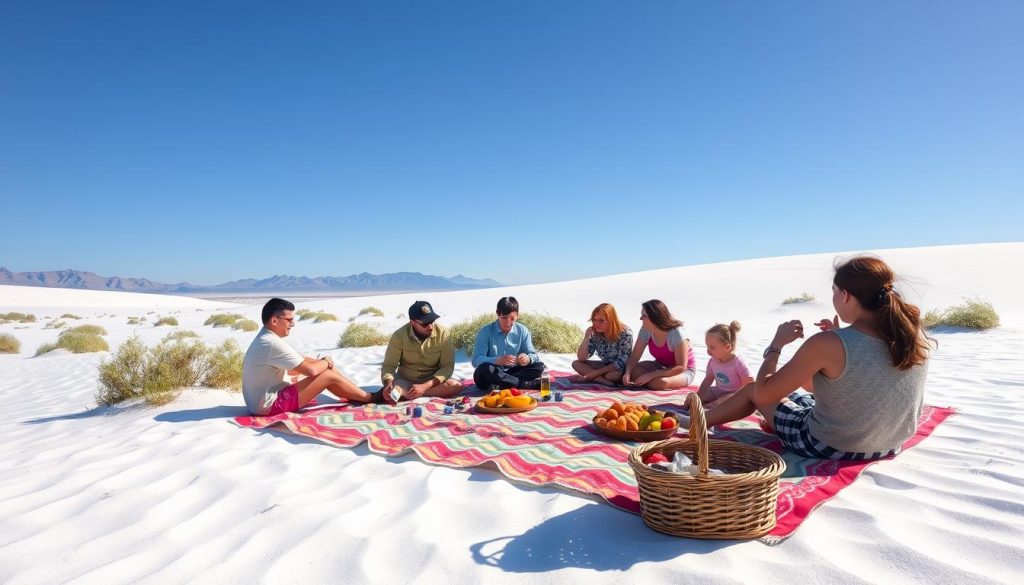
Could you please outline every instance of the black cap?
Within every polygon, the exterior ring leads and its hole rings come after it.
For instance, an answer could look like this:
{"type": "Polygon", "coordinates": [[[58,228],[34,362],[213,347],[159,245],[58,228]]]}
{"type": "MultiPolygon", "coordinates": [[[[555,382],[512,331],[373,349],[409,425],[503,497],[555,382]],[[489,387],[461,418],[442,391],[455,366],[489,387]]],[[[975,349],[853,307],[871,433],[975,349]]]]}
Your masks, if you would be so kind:
{"type": "Polygon", "coordinates": [[[432,306],[427,301],[416,301],[409,309],[409,318],[420,322],[424,324],[431,324],[441,316],[434,312],[432,306]]]}

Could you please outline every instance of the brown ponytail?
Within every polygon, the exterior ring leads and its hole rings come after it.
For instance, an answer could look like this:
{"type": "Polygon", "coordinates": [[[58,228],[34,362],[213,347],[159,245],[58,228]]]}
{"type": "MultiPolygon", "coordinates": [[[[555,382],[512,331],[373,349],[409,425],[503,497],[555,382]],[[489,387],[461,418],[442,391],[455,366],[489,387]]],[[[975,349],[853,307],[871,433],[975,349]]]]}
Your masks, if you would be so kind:
{"type": "Polygon", "coordinates": [[[853,295],[865,310],[871,311],[874,315],[878,332],[889,347],[894,366],[902,370],[925,363],[929,355],[932,339],[925,334],[921,322],[920,308],[905,301],[893,287],[895,275],[890,267],[880,259],[867,256],[858,256],[836,264],[834,282],[835,286],[853,295]]]}
{"type": "Polygon", "coordinates": [[[729,325],[721,324],[717,324],[711,327],[706,333],[708,335],[716,335],[723,343],[731,345],[734,349],[737,344],[737,335],[741,327],[739,321],[732,321],[729,325]]]}

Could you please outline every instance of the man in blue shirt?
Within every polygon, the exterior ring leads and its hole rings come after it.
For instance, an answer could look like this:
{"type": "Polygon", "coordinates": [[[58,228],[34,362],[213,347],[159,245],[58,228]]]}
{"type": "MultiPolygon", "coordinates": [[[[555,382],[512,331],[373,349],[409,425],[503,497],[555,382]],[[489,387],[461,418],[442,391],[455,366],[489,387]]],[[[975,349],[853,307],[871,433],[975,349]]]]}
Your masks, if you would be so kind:
{"type": "Polygon", "coordinates": [[[477,387],[485,390],[494,385],[504,388],[515,387],[527,389],[540,389],[540,377],[544,370],[544,364],[540,361],[532,342],[531,334],[528,328],[517,322],[519,315],[519,305],[515,297],[502,297],[497,304],[497,320],[481,329],[476,337],[471,364],[475,367],[474,380],[477,387]]]}

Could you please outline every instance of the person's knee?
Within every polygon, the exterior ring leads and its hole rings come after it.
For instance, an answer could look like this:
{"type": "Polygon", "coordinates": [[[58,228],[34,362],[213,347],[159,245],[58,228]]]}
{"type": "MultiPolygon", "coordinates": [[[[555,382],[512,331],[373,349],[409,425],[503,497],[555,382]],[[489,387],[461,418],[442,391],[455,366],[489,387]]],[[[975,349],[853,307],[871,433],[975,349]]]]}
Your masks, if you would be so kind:
{"type": "Polygon", "coordinates": [[[582,360],[576,360],[572,362],[571,367],[578,373],[583,374],[585,373],[582,368],[585,364],[582,360]]]}

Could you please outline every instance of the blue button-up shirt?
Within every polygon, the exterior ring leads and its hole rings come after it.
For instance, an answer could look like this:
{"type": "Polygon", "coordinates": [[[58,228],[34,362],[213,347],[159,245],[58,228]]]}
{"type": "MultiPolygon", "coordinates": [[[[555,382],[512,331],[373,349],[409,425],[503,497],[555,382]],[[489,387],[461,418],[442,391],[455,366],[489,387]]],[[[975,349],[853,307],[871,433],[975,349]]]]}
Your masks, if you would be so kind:
{"type": "Polygon", "coordinates": [[[474,354],[471,361],[474,368],[484,363],[495,363],[497,357],[505,355],[517,355],[524,352],[529,358],[531,364],[539,361],[536,351],[532,342],[532,337],[528,328],[518,322],[514,323],[507,335],[500,330],[499,322],[496,320],[480,329],[474,344],[474,354]]]}

